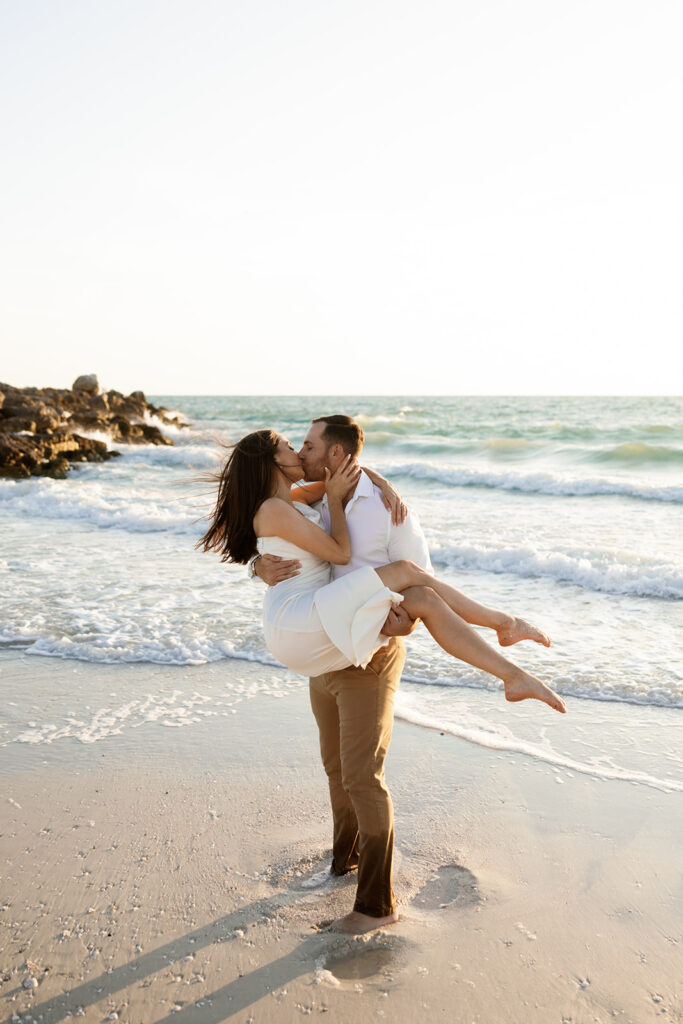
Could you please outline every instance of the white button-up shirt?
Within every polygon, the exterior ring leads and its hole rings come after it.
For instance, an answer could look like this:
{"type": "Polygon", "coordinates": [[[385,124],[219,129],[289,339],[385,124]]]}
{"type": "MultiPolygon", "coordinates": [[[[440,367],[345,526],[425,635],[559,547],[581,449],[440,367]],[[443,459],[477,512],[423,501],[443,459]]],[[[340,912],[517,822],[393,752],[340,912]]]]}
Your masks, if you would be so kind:
{"type": "MultiPolygon", "coordinates": [[[[412,560],[429,573],[433,573],[427,543],[416,515],[411,510],[402,525],[396,526],[392,523],[391,514],[383,504],[380,491],[363,471],[355,491],[345,507],[345,512],[350,539],[351,557],[347,565],[333,565],[333,580],[363,566],[378,567],[400,559],[412,560]]],[[[324,495],[321,502],[314,506],[319,510],[324,528],[329,532],[330,518],[327,495],[324,495]]]]}

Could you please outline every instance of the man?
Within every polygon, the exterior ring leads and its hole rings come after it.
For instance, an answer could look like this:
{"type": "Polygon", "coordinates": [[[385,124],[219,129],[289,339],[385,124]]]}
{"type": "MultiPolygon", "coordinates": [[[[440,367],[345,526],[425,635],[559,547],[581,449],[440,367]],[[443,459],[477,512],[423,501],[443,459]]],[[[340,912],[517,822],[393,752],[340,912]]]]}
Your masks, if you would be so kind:
{"type": "MultiPolygon", "coordinates": [[[[322,760],[328,777],[333,817],[333,856],[331,872],[340,876],[358,867],[358,887],[353,911],[335,923],[337,930],[358,934],[399,920],[392,886],[393,834],[393,810],[383,771],[392,732],[394,699],[405,660],[405,648],[400,636],[409,634],[416,625],[399,605],[391,612],[382,630],[388,639],[365,669],[351,667],[310,679],[310,700],[319,729],[322,760]]],[[[333,579],[367,564],[374,567],[407,558],[432,573],[426,541],[415,515],[410,512],[402,525],[394,525],[377,488],[364,472],[343,501],[351,543],[351,559],[347,565],[333,565],[333,579]]],[[[299,453],[306,481],[325,480],[325,467],[333,473],[348,454],[357,459],[364,441],[362,428],[348,416],[336,415],[314,419],[299,453]]],[[[295,575],[300,563],[265,554],[255,560],[254,571],[269,586],[295,575]]],[[[326,495],[318,507],[326,530],[330,527],[326,495]]]]}

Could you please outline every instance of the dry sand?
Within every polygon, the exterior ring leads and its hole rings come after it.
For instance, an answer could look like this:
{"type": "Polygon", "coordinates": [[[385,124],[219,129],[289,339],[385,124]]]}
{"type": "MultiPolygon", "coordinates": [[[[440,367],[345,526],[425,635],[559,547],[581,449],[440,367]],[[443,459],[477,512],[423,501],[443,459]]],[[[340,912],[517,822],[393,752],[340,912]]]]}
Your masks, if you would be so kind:
{"type": "MultiPolygon", "coordinates": [[[[546,1024],[683,1021],[683,796],[645,786],[578,775],[560,778],[550,767],[518,754],[498,754],[447,735],[397,722],[387,770],[396,810],[397,851],[396,886],[403,918],[399,925],[356,939],[320,930],[321,923],[352,908],[354,878],[326,879],[330,829],[327,792],[303,684],[281,698],[258,693],[231,714],[172,730],[148,722],[126,741],[116,736],[88,745],[69,738],[46,746],[11,743],[2,748],[0,784],[2,815],[0,950],[2,1020],[52,1022],[79,1015],[92,1022],[286,1022],[323,1015],[340,1024],[377,1020],[546,1024]]],[[[23,672],[47,677],[53,686],[68,686],[70,663],[27,658],[4,663],[4,695],[15,694],[23,672]]],[[[151,684],[151,666],[90,667],[94,686],[136,674],[151,684]]],[[[193,669],[198,684],[211,673],[236,671],[235,665],[193,669]]],[[[154,677],[173,681],[174,669],[155,668],[154,677]]],[[[631,710],[613,704],[615,719],[631,710]]]]}

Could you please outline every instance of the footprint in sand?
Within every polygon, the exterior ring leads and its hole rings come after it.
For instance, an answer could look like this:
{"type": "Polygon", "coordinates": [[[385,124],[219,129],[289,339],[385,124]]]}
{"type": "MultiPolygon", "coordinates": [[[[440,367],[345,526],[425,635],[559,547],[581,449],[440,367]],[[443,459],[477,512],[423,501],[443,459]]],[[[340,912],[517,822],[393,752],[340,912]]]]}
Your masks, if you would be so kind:
{"type": "Polygon", "coordinates": [[[296,855],[295,851],[284,851],[282,856],[274,863],[268,866],[261,877],[275,887],[284,887],[297,890],[301,889],[305,890],[323,888],[330,878],[329,869],[331,855],[326,852],[300,854],[296,855]]]}
{"type": "Polygon", "coordinates": [[[331,885],[335,877],[331,873],[329,867],[301,880],[299,886],[301,889],[308,890],[319,889],[331,885]]]}
{"type": "Polygon", "coordinates": [[[432,911],[450,908],[454,906],[461,907],[475,906],[483,901],[480,893],[476,876],[468,869],[458,864],[442,865],[423,887],[418,892],[413,899],[413,903],[418,909],[432,911]]]}
{"type": "Polygon", "coordinates": [[[388,983],[395,971],[405,964],[409,951],[413,948],[411,943],[401,936],[384,932],[378,932],[368,936],[356,936],[343,939],[329,949],[316,965],[318,969],[330,974],[337,982],[354,981],[371,978],[376,975],[384,975],[388,983]]]}

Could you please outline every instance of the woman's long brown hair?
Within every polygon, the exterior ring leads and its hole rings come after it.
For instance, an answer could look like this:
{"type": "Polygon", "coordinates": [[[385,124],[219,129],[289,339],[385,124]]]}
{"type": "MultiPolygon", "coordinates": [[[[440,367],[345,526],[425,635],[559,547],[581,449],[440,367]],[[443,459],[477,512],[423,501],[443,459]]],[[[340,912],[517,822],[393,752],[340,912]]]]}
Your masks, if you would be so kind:
{"type": "Polygon", "coordinates": [[[211,516],[211,525],[196,546],[206,551],[215,551],[221,555],[221,560],[245,564],[256,554],[256,537],[253,527],[253,518],[260,504],[271,495],[273,484],[274,457],[280,436],[270,428],[251,433],[243,438],[235,445],[220,474],[217,500],[211,516]]]}

